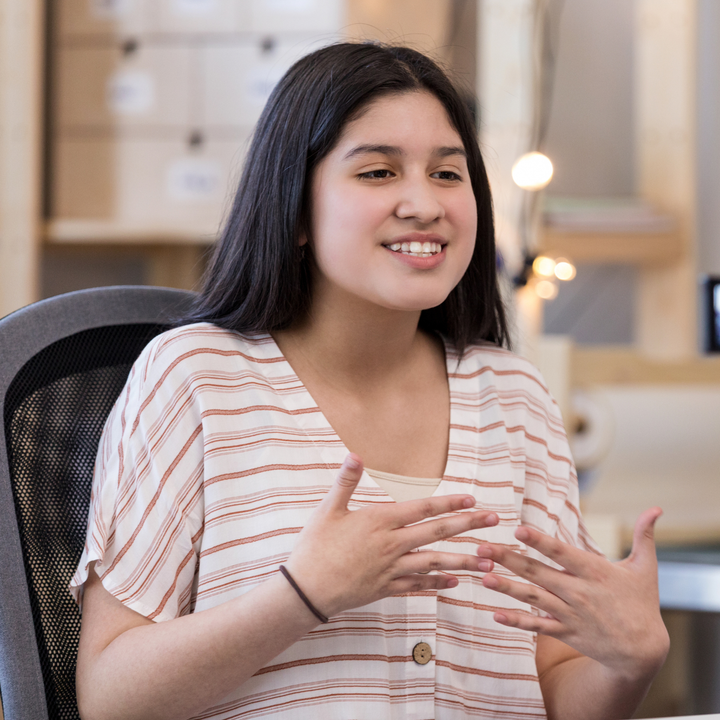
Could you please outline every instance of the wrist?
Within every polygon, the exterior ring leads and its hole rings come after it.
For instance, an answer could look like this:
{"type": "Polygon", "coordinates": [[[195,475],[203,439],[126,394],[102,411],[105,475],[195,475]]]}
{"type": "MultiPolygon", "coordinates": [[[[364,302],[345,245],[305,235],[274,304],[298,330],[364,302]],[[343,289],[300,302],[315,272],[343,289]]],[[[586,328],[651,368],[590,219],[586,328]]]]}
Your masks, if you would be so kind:
{"type": "MultiPolygon", "coordinates": [[[[350,607],[345,600],[345,596],[342,590],[342,583],[338,582],[337,574],[332,572],[318,572],[317,564],[310,561],[304,557],[297,557],[294,552],[283,565],[314,608],[322,615],[330,619],[350,607]]],[[[277,575],[292,589],[290,584],[279,571],[277,575]]],[[[298,600],[305,605],[298,594],[298,600]]],[[[293,591],[297,596],[297,591],[293,591]]]]}
{"type": "Polygon", "coordinates": [[[295,597],[299,605],[305,608],[309,616],[314,618],[318,624],[322,622],[320,616],[330,619],[346,608],[341,605],[333,593],[333,588],[326,587],[326,582],[314,572],[314,569],[301,562],[294,561],[293,557],[289,557],[283,566],[301,592],[296,591],[293,585],[279,568],[276,574],[276,578],[282,581],[286,587],[295,597]],[[310,605],[317,613],[311,610],[310,605]],[[301,596],[305,595],[305,601],[301,596]]]}
{"type": "Polygon", "coordinates": [[[297,583],[291,574],[284,565],[280,565],[278,569],[308,609],[321,623],[325,624],[329,622],[329,618],[320,611],[306,595],[297,583]]]}
{"type": "Polygon", "coordinates": [[[650,683],[655,677],[662,667],[669,651],[669,637],[664,625],[654,638],[636,652],[624,657],[618,658],[616,662],[604,666],[607,676],[618,683],[625,682],[635,684],[643,682],[650,683]]]}

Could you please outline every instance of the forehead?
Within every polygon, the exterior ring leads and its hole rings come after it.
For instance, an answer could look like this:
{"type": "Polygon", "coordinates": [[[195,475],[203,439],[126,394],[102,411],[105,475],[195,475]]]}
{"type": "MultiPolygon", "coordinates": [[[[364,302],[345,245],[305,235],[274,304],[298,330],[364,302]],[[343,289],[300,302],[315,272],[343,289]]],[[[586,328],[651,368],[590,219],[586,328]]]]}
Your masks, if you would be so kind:
{"type": "Polygon", "coordinates": [[[416,142],[432,142],[433,145],[462,144],[460,136],[450,122],[447,112],[441,102],[431,93],[424,91],[414,91],[400,94],[382,96],[369,103],[361,112],[359,116],[348,122],[340,136],[336,148],[344,148],[358,142],[373,142],[396,145],[410,145],[416,142]]]}

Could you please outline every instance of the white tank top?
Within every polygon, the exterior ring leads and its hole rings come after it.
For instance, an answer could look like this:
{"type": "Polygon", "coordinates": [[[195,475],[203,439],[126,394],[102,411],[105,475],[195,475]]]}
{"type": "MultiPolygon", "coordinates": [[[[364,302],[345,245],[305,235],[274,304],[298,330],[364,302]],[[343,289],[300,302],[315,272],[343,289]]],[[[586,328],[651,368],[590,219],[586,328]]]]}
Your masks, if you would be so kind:
{"type": "Polygon", "coordinates": [[[392,498],[397,502],[428,497],[431,496],[443,478],[420,478],[388,473],[365,468],[368,475],[392,498]]]}

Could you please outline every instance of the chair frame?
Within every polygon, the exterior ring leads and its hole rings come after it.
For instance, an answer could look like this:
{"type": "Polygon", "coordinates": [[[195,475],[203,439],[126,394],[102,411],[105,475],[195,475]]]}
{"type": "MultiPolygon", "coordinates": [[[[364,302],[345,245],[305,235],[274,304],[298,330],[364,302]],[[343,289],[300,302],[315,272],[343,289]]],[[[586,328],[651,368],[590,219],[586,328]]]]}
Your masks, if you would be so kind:
{"type": "Polygon", "coordinates": [[[194,294],[188,291],[144,286],[115,286],[78,291],[47,299],[21,309],[0,320],[0,416],[3,420],[3,431],[0,435],[0,536],[2,547],[0,554],[0,690],[5,720],[47,720],[48,716],[44,682],[41,669],[10,476],[4,426],[5,401],[7,390],[22,367],[36,354],[52,343],[82,331],[106,326],[145,323],[170,323],[190,307],[194,294]]]}

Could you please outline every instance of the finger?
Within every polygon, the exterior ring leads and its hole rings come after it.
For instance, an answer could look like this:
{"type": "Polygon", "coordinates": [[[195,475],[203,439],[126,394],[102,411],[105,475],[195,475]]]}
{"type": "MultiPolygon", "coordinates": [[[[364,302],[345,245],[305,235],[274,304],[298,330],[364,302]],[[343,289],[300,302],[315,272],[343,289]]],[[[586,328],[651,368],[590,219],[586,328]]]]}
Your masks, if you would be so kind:
{"type": "Polygon", "coordinates": [[[531,528],[525,527],[519,527],[515,532],[515,537],[524,544],[536,550],[574,575],[581,577],[588,571],[588,563],[593,561],[590,559],[603,560],[601,557],[575,547],[531,528]]]}
{"type": "Polygon", "coordinates": [[[406,501],[398,503],[393,507],[393,517],[396,528],[414,524],[432,517],[475,507],[477,502],[472,495],[445,495],[447,496],[432,497],[406,501]]]}
{"type": "Polygon", "coordinates": [[[491,560],[479,559],[473,555],[454,553],[447,553],[431,551],[409,552],[401,557],[398,563],[398,573],[402,575],[419,574],[425,574],[433,571],[437,572],[456,571],[463,570],[474,573],[491,571],[494,565],[491,560]]]}
{"type": "Polygon", "coordinates": [[[567,630],[561,622],[554,618],[547,618],[517,611],[504,610],[494,613],[493,617],[496,622],[505,626],[517,628],[560,639],[567,634],[567,630]]]}
{"type": "Polygon", "coordinates": [[[634,529],[632,550],[628,558],[629,561],[634,561],[656,563],[656,553],[654,535],[654,527],[656,522],[663,513],[662,509],[658,507],[654,507],[645,511],[638,517],[634,529]]]}
{"type": "Polygon", "coordinates": [[[397,530],[398,533],[402,533],[402,545],[404,552],[408,552],[416,548],[431,544],[435,542],[459,535],[470,530],[494,526],[498,521],[498,517],[495,513],[484,511],[477,512],[465,512],[421,523],[397,530]]]}
{"type": "Polygon", "coordinates": [[[348,503],[360,480],[363,470],[363,465],[360,457],[350,452],[346,457],[329,491],[324,499],[322,504],[331,509],[338,510],[347,510],[348,503]]]}
{"type": "Polygon", "coordinates": [[[535,585],[510,580],[494,573],[483,576],[482,584],[487,588],[513,598],[548,613],[558,620],[562,620],[568,608],[567,604],[560,598],[554,594],[542,588],[535,585]]]}
{"type": "Polygon", "coordinates": [[[479,557],[490,559],[506,568],[516,575],[525,579],[532,583],[545,589],[565,601],[569,601],[578,580],[575,576],[556,569],[537,560],[513,551],[503,546],[492,544],[483,544],[476,549],[479,557]]]}
{"type": "Polygon", "coordinates": [[[439,573],[440,574],[416,574],[404,576],[395,579],[391,584],[391,594],[397,595],[428,590],[440,590],[454,588],[459,584],[459,579],[451,575],[439,573]]]}

